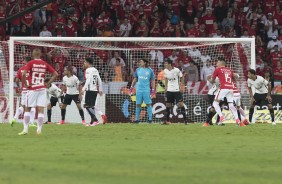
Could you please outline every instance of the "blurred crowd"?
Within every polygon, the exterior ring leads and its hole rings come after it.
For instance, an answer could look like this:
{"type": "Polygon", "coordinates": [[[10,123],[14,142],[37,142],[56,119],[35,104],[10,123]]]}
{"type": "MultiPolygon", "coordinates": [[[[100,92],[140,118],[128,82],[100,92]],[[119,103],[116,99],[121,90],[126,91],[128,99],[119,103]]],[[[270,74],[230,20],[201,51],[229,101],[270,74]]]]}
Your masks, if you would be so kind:
{"type": "MultiPolygon", "coordinates": [[[[54,36],[59,37],[63,36],[94,37],[201,37],[240,37],[244,38],[251,37],[256,37],[256,54],[257,62],[256,69],[258,74],[262,75],[266,72],[270,73],[273,80],[282,81],[282,0],[64,0],[66,1],[58,0],[32,12],[16,18],[0,27],[0,40],[8,40],[10,36],[34,36],[49,37],[54,36]]],[[[203,53],[206,51],[192,50],[185,52],[172,51],[169,53],[163,53],[163,51],[154,50],[148,53],[152,59],[160,61],[157,65],[156,71],[159,71],[164,60],[168,58],[173,60],[177,66],[181,65],[190,76],[185,77],[187,81],[194,81],[205,80],[206,76],[214,70],[213,63],[207,62],[209,53],[203,53]],[[196,57],[204,59],[204,63],[200,64],[192,59],[196,57]]],[[[133,66],[129,66],[122,53],[113,52],[109,53],[99,52],[95,54],[102,60],[101,66],[106,66],[109,68],[104,72],[104,80],[123,81],[129,80],[127,74],[132,72],[133,66]]],[[[43,0],[2,0],[0,4],[0,20],[4,19],[39,3],[43,0]]],[[[73,65],[64,58],[73,56],[78,57],[76,53],[56,53],[61,51],[56,50],[52,52],[48,51],[49,55],[54,67],[60,68],[68,64],[73,65]]],[[[77,75],[82,75],[78,67],[77,75]]],[[[83,53],[79,53],[82,59],[83,53]]]]}

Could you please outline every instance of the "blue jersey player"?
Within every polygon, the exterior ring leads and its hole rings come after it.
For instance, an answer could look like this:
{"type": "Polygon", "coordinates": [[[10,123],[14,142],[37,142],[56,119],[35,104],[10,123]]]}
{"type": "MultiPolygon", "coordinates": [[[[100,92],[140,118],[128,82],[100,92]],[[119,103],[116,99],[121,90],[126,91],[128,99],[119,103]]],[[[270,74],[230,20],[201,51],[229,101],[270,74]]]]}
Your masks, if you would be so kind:
{"type": "Polygon", "coordinates": [[[144,100],[145,105],[146,103],[148,118],[148,122],[151,123],[152,121],[152,102],[151,95],[154,95],[155,91],[155,78],[153,70],[149,67],[148,66],[148,60],[144,59],[140,59],[139,62],[140,67],[136,69],[135,73],[134,74],[134,79],[131,86],[130,90],[132,93],[132,89],[137,81],[136,90],[136,123],[139,123],[139,117],[141,110],[141,104],[142,104],[144,100]],[[150,83],[152,87],[152,91],[150,88],[150,83]]]}

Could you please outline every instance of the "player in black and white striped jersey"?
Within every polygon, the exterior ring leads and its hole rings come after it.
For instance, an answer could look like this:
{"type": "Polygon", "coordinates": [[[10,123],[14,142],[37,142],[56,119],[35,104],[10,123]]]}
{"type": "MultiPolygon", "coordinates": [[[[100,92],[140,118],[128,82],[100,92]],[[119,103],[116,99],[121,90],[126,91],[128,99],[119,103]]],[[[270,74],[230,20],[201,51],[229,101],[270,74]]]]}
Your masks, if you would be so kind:
{"type": "Polygon", "coordinates": [[[84,106],[90,115],[91,117],[91,122],[87,125],[90,126],[95,126],[99,124],[99,123],[95,114],[95,108],[97,96],[98,92],[100,96],[103,94],[102,89],[102,81],[99,74],[98,70],[94,67],[93,66],[94,60],[91,58],[86,58],[84,62],[85,76],[86,81],[85,82],[84,87],[83,87],[81,92],[83,96],[83,98],[84,106]]]}
{"type": "MultiPolygon", "coordinates": [[[[202,125],[205,126],[213,125],[212,121],[213,117],[216,113],[214,107],[213,108],[213,103],[215,96],[219,89],[220,83],[219,84],[219,80],[220,79],[216,78],[214,83],[212,84],[207,79],[207,84],[208,86],[212,85],[211,87],[208,92],[208,99],[211,106],[209,110],[209,113],[207,114],[207,118],[205,123],[202,125]]],[[[211,77],[211,76],[212,75],[208,76],[208,79],[212,78],[211,77]]],[[[219,115],[217,118],[217,123],[219,120],[219,115]]],[[[220,104],[220,108],[222,105],[222,101],[220,104]]]]}
{"type": "Polygon", "coordinates": [[[78,78],[74,75],[73,76],[73,71],[72,67],[66,67],[64,70],[63,85],[62,84],[63,89],[66,89],[66,94],[63,100],[62,101],[61,111],[62,119],[59,124],[64,124],[65,119],[66,109],[67,105],[70,105],[73,100],[75,102],[82,120],[82,124],[85,124],[84,114],[83,110],[81,106],[81,103],[79,95],[80,91],[80,82],[78,78]]]}
{"type": "Polygon", "coordinates": [[[263,105],[267,105],[269,110],[272,121],[272,125],[276,125],[275,120],[274,114],[274,110],[272,106],[272,99],[270,95],[271,91],[271,85],[269,81],[260,76],[256,75],[256,71],[252,69],[250,69],[248,73],[248,80],[247,80],[249,92],[251,100],[251,105],[249,113],[249,122],[252,122],[252,119],[254,111],[254,107],[257,105],[261,106],[263,105]],[[252,88],[254,89],[254,93],[253,94],[252,88]]]}
{"type": "MultiPolygon", "coordinates": [[[[51,124],[52,120],[51,122],[52,111],[52,107],[56,106],[56,105],[58,102],[61,108],[61,102],[63,98],[62,90],[54,84],[53,83],[51,84],[46,84],[47,94],[47,98],[49,103],[47,105],[47,113],[48,121],[44,124],[51,124]]],[[[46,83],[50,80],[48,79],[46,79],[45,82],[46,83]]]]}

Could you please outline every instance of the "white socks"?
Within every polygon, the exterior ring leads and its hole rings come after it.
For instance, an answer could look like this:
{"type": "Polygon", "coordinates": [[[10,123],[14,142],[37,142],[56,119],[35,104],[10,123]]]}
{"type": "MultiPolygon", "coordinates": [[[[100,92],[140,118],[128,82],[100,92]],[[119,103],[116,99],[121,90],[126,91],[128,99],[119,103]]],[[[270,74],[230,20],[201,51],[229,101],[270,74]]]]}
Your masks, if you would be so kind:
{"type": "Polygon", "coordinates": [[[38,113],[38,119],[37,132],[41,132],[42,128],[42,126],[44,118],[44,114],[40,113],[39,115],[38,113]]]}
{"type": "Polygon", "coordinates": [[[221,109],[219,105],[219,102],[215,101],[213,103],[213,107],[214,107],[216,112],[220,117],[223,116],[221,109]]]}
{"type": "Polygon", "coordinates": [[[22,106],[20,107],[16,110],[16,115],[15,113],[14,119],[18,120],[19,116],[24,112],[24,108],[22,106]]]}
{"type": "Polygon", "coordinates": [[[27,133],[28,133],[28,128],[30,120],[30,112],[25,112],[24,115],[24,120],[23,124],[24,126],[24,130],[23,131],[27,133]]]}
{"type": "Polygon", "coordinates": [[[30,115],[30,123],[33,124],[34,122],[36,110],[35,108],[31,108],[30,115]]]}
{"type": "Polygon", "coordinates": [[[242,120],[246,119],[246,115],[244,110],[241,106],[239,109],[239,113],[240,112],[242,119],[241,117],[242,120]]]}
{"type": "Polygon", "coordinates": [[[231,111],[236,120],[238,119],[238,115],[236,107],[232,104],[234,103],[228,103],[229,108],[231,111]]]}

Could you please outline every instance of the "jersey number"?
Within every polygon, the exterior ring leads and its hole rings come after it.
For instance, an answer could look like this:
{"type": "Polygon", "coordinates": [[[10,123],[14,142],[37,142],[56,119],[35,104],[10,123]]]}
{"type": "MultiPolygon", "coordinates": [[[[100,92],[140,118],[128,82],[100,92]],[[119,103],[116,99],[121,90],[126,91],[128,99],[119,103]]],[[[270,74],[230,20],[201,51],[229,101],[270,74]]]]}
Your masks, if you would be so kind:
{"type": "Polygon", "coordinates": [[[232,80],[231,79],[230,74],[226,73],[225,76],[225,80],[227,83],[231,83],[232,80]]]}
{"type": "Polygon", "coordinates": [[[93,85],[96,85],[97,77],[96,75],[93,75],[93,85]]]}
{"type": "Polygon", "coordinates": [[[32,85],[38,85],[36,86],[44,85],[44,75],[46,74],[42,73],[34,72],[32,74],[32,83],[31,81],[32,85]]]}

